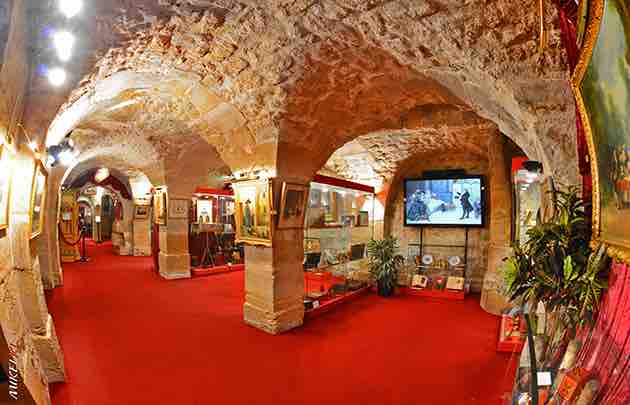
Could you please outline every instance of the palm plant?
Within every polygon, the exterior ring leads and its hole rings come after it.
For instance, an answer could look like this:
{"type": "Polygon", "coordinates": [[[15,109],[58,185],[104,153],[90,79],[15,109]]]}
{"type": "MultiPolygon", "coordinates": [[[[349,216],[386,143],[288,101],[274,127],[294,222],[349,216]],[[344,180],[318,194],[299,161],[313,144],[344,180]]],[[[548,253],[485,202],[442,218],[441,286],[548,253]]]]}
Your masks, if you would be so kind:
{"type": "Polygon", "coordinates": [[[513,256],[506,260],[505,272],[506,288],[511,300],[523,303],[531,303],[534,308],[542,301],[549,312],[559,310],[565,313],[568,328],[572,329],[594,319],[602,292],[607,286],[608,259],[605,247],[601,246],[592,251],[590,245],[590,228],[585,211],[587,205],[579,195],[578,187],[570,187],[564,191],[556,191],[555,212],[550,221],[538,225],[528,231],[528,241],[521,247],[515,247],[513,256]]]}
{"type": "Polygon", "coordinates": [[[404,262],[404,257],[396,253],[398,246],[398,240],[394,237],[386,237],[385,239],[379,240],[370,240],[367,246],[369,269],[370,273],[377,283],[378,291],[379,295],[386,296],[392,295],[396,284],[399,269],[404,262]]]}

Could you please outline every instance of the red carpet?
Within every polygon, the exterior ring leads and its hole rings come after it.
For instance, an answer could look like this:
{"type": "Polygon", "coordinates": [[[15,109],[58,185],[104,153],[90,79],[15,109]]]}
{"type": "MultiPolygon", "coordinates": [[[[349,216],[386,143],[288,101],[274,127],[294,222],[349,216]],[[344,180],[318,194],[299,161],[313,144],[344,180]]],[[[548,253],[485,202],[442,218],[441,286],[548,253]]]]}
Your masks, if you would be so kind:
{"type": "Polygon", "coordinates": [[[501,395],[511,387],[513,373],[507,371],[510,355],[495,353],[498,318],[484,313],[474,297],[463,302],[433,301],[411,296],[388,299],[367,295],[318,318],[299,329],[279,336],[270,336],[242,323],[243,271],[210,277],[165,282],[151,271],[151,259],[113,256],[109,245],[89,249],[93,260],[88,264],[65,265],[64,286],[49,294],[49,306],[65,353],[68,383],[52,385],[53,405],[174,404],[180,405],[231,404],[273,405],[424,404],[430,405],[499,404],[501,395]]]}

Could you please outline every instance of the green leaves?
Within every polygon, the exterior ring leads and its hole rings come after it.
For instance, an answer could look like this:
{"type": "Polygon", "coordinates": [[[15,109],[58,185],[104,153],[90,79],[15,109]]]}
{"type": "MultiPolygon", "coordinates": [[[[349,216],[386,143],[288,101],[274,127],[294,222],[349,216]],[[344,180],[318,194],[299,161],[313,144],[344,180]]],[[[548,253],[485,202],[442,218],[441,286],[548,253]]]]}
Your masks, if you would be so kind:
{"type": "Polygon", "coordinates": [[[404,258],[401,254],[396,254],[398,243],[396,237],[388,237],[381,240],[370,240],[367,246],[369,270],[371,274],[377,281],[386,285],[392,288],[395,286],[398,275],[398,271],[400,267],[404,262],[404,258]]]}
{"type": "Polygon", "coordinates": [[[539,224],[528,231],[528,241],[521,247],[515,248],[513,256],[507,259],[504,274],[507,292],[512,301],[530,302],[535,305],[541,300],[549,311],[564,310],[573,327],[593,320],[597,312],[602,293],[607,287],[609,260],[604,246],[600,246],[592,253],[590,247],[590,228],[585,211],[587,204],[580,198],[578,187],[572,186],[563,191],[557,191],[554,203],[555,213],[549,222],[539,224]]]}

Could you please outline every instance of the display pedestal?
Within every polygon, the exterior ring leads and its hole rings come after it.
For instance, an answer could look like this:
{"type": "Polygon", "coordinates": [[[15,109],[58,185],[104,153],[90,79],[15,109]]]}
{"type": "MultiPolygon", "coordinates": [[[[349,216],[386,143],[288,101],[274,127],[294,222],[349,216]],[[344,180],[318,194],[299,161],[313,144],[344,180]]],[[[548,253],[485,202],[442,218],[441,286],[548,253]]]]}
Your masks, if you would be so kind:
{"type": "Polygon", "coordinates": [[[431,298],[435,298],[449,300],[463,301],[466,295],[465,291],[450,290],[446,289],[442,290],[432,289],[418,289],[407,287],[403,287],[399,289],[402,294],[422,297],[431,298]]]}
{"type": "Polygon", "coordinates": [[[223,265],[204,268],[192,268],[191,270],[193,277],[197,277],[206,276],[231,272],[240,271],[245,271],[245,264],[235,264],[233,265],[223,265]]]}
{"type": "Polygon", "coordinates": [[[526,326],[523,318],[519,318],[519,325],[514,325],[514,318],[505,314],[501,316],[501,321],[497,346],[497,352],[521,353],[525,344],[526,333],[526,326]]]}

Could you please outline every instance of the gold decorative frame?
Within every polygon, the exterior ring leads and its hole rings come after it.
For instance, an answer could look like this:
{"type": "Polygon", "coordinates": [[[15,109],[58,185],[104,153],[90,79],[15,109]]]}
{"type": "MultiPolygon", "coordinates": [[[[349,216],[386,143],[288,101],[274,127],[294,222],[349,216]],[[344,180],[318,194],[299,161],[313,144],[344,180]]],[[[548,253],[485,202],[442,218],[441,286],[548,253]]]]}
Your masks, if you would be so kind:
{"type": "Polygon", "coordinates": [[[245,243],[251,245],[259,245],[271,247],[273,238],[274,226],[274,220],[273,216],[277,213],[274,210],[274,190],[272,180],[265,179],[267,180],[252,180],[234,183],[233,184],[235,203],[236,236],[235,241],[237,243],[245,243]],[[242,202],[243,196],[242,191],[243,187],[254,186],[257,185],[263,186],[267,188],[267,202],[269,210],[268,214],[268,238],[260,238],[248,236],[243,234],[243,213],[242,202]]]}
{"type": "Polygon", "coordinates": [[[42,233],[45,214],[46,190],[48,178],[48,174],[40,160],[36,159],[34,162],[33,177],[32,175],[30,204],[29,217],[29,224],[30,238],[33,239],[42,233]],[[36,208],[36,201],[38,197],[38,175],[40,175],[44,178],[39,201],[40,212],[39,213],[39,222],[34,230],[34,216],[36,208]]]}
{"type": "MultiPolygon", "coordinates": [[[[9,225],[10,217],[11,191],[12,171],[8,160],[7,158],[6,163],[8,170],[0,170],[0,176],[6,176],[6,182],[5,189],[0,191],[4,193],[6,197],[6,204],[5,211],[6,223],[0,223],[0,231],[3,231],[7,229],[9,225]]],[[[5,158],[5,150],[7,150],[1,142],[0,144],[0,169],[1,167],[4,156],[5,158]]]]}
{"type": "Polygon", "coordinates": [[[155,192],[153,198],[153,204],[154,222],[159,225],[166,225],[167,211],[167,194],[166,190],[162,188],[158,188],[155,192]]]}
{"type": "Polygon", "coordinates": [[[143,220],[148,219],[150,211],[151,206],[149,205],[138,204],[134,206],[134,220],[143,220]]]}
{"type": "Polygon", "coordinates": [[[581,120],[587,143],[591,168],[593,200],[593,217],[592,221],[593,245],[602,243],[607,246],[609,254],[620,261],[630,264],[630,247],[617,244],[601,239],[601,206],[600,183],[597,154],[591,125],[580,88],[596,45],[604,13],[605,0],[588,0],[588,19],[580,56],[574,72],[571,78],[571,85],[576,101],[578,112],[581,120]]]}
{"type": "Polygon", "coordinates": [[[282,189],[280,208],[278,215],[278,229],[299,229],[304,228],[304,221],[309,194],[309,185],[298,184],[283,182],[282,189]],[[301,208],[297,213],[297,215],[284,215],[288,207],[287,202],[287,197],[289,192],[293,192],[302,193],[301,208]]]}

